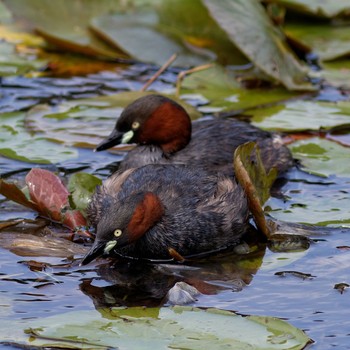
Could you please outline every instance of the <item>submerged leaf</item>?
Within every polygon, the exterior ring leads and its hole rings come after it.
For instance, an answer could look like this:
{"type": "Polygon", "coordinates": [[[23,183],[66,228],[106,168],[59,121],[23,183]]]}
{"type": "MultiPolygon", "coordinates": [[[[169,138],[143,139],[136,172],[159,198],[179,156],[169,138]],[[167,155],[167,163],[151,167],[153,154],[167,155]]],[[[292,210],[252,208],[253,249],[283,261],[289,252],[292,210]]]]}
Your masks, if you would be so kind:
{"type": "Polygon", "coordinates": [[[237,0],[235,1],[223,0],[219,2],[214,0],[203,0],[209,10],[212,16],[225,31],[234,44],[260,69],[270,77],[277,81],[282,83],[285,87],[291,90],[314,90],[317,88],[308,82],[307,69],[297,58],[288,46],[285,41],[282,33],[272,24],[260,2],[256,1],[237,0]]]}

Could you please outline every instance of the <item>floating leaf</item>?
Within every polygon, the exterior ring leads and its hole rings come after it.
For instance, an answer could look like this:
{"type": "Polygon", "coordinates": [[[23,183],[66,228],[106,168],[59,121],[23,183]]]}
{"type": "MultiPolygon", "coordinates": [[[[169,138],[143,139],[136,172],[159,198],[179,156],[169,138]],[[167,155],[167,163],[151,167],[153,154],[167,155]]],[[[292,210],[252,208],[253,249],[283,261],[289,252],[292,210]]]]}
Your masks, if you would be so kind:
{"type": "MultiPolygon", "coordinates": [[[[284,27],[285,33],[294,40],[300,41],[305,45],[311,48],[314,53],[318,55],[321,60],[326,61],[333,60],[350,54],[350,26],[336,26],[328,23],[320,24],[310,21],[308,22],[300,22],[296,23],[292,22],[288,22],[284,27]]],[[[350,5],[349,10],[350,12],[350,5]]]]}
{"type": "Polygon", "coordinates": [[[24,125],[24,118],[25,114],[21,112],[13,112],[11,113],[4,113],[0,115],[2,122],[0,126],[0,154],[6,157],[31,163],[47,164],[54,163],[58,163],[69,159],[76,158],[78,154],[77,150],[58,145],[48,141],[42,137],[37,137],[33,136],[26,131],[24,125]]]}
{"type": "MultiPolygon", "coordinates": [[[[174,306],[169,308],[136,308],[101,310],[103,317],[95,311],[84,311],[72,312],[36,321],[22,321],[21,327],[27,327],[26,333],[31,335],[31,347],[46,341],[46,346],[64,347],[68,346],[74,349],[117,347],[131,349],[150,348],[184,348],[197,349],[210,348],[215,349],[219,348],[262,349],[286,349],[294,350],[303,349],[310,340],[302,331],[281,320],[272,317],[254,316],[242,317],[231,312],[214,309],[203,310],[196,308],[174,306]]],[[[8,325],[1,325],[6,339],[8,339],[8,325]]]]}
{"type": "Polygon", "coordinates": [[[140,13],[122,14],[105,16],[93,19],[91,27],[95,32],[114,47],[124,52],[128,55],[140,61],[154,63],[160,65],[164,64],[172,54],[177,53],[178,57],[173,65],[177,66],[190,66],[202,64],[208,60],[204,57],[191,52],[175,40],[159,31],[157,27],[159,19],[155,12],[142,12],[140,13]]]}
{"type": "Polygon", "coordinates": [[[101,56],[107,58],[126,57],[122,53],[112,49],[109,45],[95,37],[88,29],[89,22],[92,17],[120,9],[120,5],[118,1],[108,0],[93,1],[75,0],[63,0],[52,6],[52,2],[48,0],[30,0],[26,1],[18,0],[3,0],[16,19],[24,20],[49,42],[64,50],[68,51],[81,53],[92,56],[101,56]]]}
{"type": "Polygon", "coordinates": [[[37,168],[33,168],[27,175],[25,180],[29,189],[29,193],[32,200],[34,202],[38,205],[39,212],[55,221],[61,221],[61,213],[68,205],[68,200],[69,192],[58,177],[48,170],[37,168]]]}
{"type": "Polygon", "coordinates": [[[80,211],[84,211],[88,204],[91,197],[95,190],[97,185],[102,185],[102,180],[90,174],[86,173],[75,173],[70,177],[68,185],[68,190],[70,191],[75,208],[79,209],[80,211]]]}
{"type": "Polygon", "coordinates": [[[350,11],[350,5],[348,0],[338,0],[334,1],[330,0],[329,1],[321,0],[268,0],[268,2],[272,2],[288,8],[288,9],[292,9],[302,13],[309,14],[320,17],[330,18],[344,14],[348,15],[350,11]]]}
{"type": "MultiPolygon", "coordinates": [[[[39,105],[30,110],[27,115],[26,124],[30,131],[46,137],[66,145],[93,148],[107,136],[113,128],[119,115],[125,107],[136,99],[143,96],[150,94],[149,92],[124,92],[119,94],[80,100],[68,101],[54,107],[47,105],[39,105]]],[[[193,107],[177,99],[177,100],[188,112],[193,120],[202,115],[193,107]]]]}
{"type": "Polygon", "coordinates": [[[6,182],[2,179],[0,179],[0,194],[7,198],[8,199],[13,201],[24,206],[34,210],[37,211],[39,210],[38,205],[27,198],[22,190],[15,185],[16,184],[6,182]]]}
{"type": "Polygon", "coordinates": [[[17,54],[15,45],[10,43],[0,41],[0,76],[4,76],[23,75],[32,71],[36,71],[46,65],[46,62],[43,60],[34,60],[26,57],[22,55],[17,54]]]}
{"type": "Polygon", "coordinates": [[[267,174],[261,159],[259,150],[254,142],[250,142],[239,146],[234,153],[234,168],[237,179],[247,195],[249,208],[254,218],[254,220],[258,228],[263,232],[266,237],[270,237],[270,231],[265,218],[262,206],[270,196],[270,189],[277,176],[277,169],[274,168],[267,174]],[[254,158],[255,162],[252,162],[252,158],[254,158]]]}
{"type": "Polygon", "coordinates": [[[233,73],[228,69],[218,66],[195,73],[185,77],[181,86],[181,95],[184,97],[191,94],[196,94],[196,98],[202,97],[204,101],[209,102],[209,107],[217,111],[237,110],[256,107],[260,105],[278,102],[295,97],[297,93],[289,92],[282,88],[254,89],[246,89],[237,82],[233,73]]]}
{"type": "Polygon", "coordinates": [[[350,89],[350,60],[346,59],[341,59],[343,60],[339,60],[331,62],[322,62],[322,69],[319,73],[321,77],[325,79],[327,83],[338,88],[350,89]]]}
{"type": "Polygon", "coordinates": [[[279,105],[262,109],[257,109],[253,111],[249,111],[249,114],[254,116],[252,120],[254,125],[266,129],[270,129],[284,131],[292,131],[313,130],[326,129],[341,125],[350,123],[350,103],[347,101],[341,101],[336,103],[309,101],[303,101],[301,100],[289,102],[284,105],[279,105]]]}
{"type": "Polygon", "coordinates": [[[250,62],[235,45],[230,40],[227,35],[213,19],[201,0],[168,0],[161,2],[157,9],[159,16],[159,23],[158,27],[160,31],[166,33],[180,42],[193,51],[208,56],[211,60],[215,60],[221,64],[228,65],[244,65],[250,62]]]}
{"type": "Polygon", "coordinates": [[[234,1],[224,0],[219,2],[214,0],[203,0],[209,10],[212,16],[227,34],[234,44],[262,71],[275,80],[282,83],[287,88],[291,90],[315,90],[315,87],[308,82],[307,69],[296,57],[286,43],[281,32],[275,27],[274,27],[260,3],[256,1],[250,1],[238,0],[234,1]]]}
{"type": "MultiPolygon", "coordinates": [[[[69,201],[69,196],[70,194],[65,186],[57,176],[51,172],[44,169],[34,168],[26,175],[26,181],[31,199],[37,204],[39,213],[49,218],[54,221],[60,222],[73,230],[80,228],[82,226],[86,226],[86,220],[80,211],[76,210],[70,210],[69,201]]],[[[81,232],[81,234],[89,235],[89,232],[81,232]]]]}
{"type": "Polygon", "coordinates": [[[340,176],[349,176],[349,169],[348,164],[345,160],[350,158],[350,149],[331,141],[319,138],[312,138],[310,139],[296,142],[291,146],[291,150],[295,158],[300,160],[302,165],[308,172],[323,176],[335,175],[340,176]]]}

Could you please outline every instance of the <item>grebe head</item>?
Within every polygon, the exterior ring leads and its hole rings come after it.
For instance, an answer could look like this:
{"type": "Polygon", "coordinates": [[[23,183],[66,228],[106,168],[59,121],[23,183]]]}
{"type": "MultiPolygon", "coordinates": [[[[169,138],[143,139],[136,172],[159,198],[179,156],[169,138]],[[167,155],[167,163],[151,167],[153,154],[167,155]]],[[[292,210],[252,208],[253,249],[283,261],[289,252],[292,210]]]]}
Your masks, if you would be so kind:
{"type": "MultiPolygon", "coordinates": [[[[131,196],[121,201],[114,200],[101,202],[102,203],[107,203],[103,209],[103,214],[96,227],[96,236],[95,241],[91,249],[80,264],[85,265],[101,255],[107,255],[115,248],[120,248],[134,242],[140,238],[160,220],[164,212],[163,206],[158,196],[151,192],[143,192],[131,196]]],[[[103,198],[96,197],[94,200],[102,200],[103,198]]]]}
{"type": "Polygon", "coordinates": [[[191,138],[191,120],[184,108],[174,101],[166,97],[159,95],[147,95],[136,100],[125,108],[117,121],[114,129],[110,135],[96,147],[95,151],[101,151],[122,143],[134,143],[148,145],[155,145],[161,147],[164,153],[171,154],[185,147],[189,142],[191,138]]]}

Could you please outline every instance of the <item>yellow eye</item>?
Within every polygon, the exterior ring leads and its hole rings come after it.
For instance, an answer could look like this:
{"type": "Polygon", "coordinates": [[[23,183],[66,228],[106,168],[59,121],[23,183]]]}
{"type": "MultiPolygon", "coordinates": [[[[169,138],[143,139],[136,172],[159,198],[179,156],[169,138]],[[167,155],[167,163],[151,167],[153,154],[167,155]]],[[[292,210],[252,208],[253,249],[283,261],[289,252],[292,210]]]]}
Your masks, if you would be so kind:
{"type": "Polygon", "coordinates": [[[140,123],[136,121],[135,120],[132,124],[132,129],[134,130],[139,128],[140,127],[140,123]]]}
{"type": "Polygon", "coordinates": [[[117,228],[114,232],[114,236],[116,237],[120,237],[122,234],[122,230],[118,229],[117,228]]]}

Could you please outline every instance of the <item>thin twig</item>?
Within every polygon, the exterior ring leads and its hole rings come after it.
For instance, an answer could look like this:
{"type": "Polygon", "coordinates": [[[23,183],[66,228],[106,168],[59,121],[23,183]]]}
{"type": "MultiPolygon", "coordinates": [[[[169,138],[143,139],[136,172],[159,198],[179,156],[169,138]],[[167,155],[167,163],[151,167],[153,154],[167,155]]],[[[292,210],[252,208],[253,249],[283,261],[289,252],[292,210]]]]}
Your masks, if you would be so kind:
{"type": "Polygon", "coordinates": [[[187,74],[189,74],[200,71],[208,69],[214,66],[214,64],[210,63],[212,64],[207,64],[195,67],[191,69],[180,72],[178,75],[176,83],[176,97],[179,97],[180,93],[181,85],[182,81],[187,74]]]}
{"type": "Polygon", "coordinates": [[[168,60],[168,61],[164,63],[162,67],[153,75],[141,89],[141,91],[146,91],[147,88],[163,73],[163,71],[169,67],[177,57],[177,54],[173,54],[168,60]]]}

